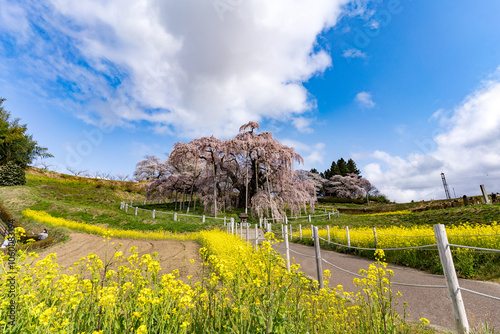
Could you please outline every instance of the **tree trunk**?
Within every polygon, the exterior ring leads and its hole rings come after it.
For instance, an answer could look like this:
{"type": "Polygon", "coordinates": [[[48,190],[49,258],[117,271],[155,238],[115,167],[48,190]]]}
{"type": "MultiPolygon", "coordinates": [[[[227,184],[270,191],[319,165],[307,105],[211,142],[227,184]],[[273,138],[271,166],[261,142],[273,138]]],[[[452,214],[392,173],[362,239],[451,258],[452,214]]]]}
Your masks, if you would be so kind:
{"type": "Polygon", "coordinates": [[[245,197],[245,213],[248,214],[248,151],[247,149],[246,160],[246,176],[245,197]]]}
{"type": "MultiPolygon", "coordinates": [[[[188,209],[189,208],[193,199],[194,184],[195,184],[197,170],[198,160],[198,154],[196,157],[195,168],[195,170],[193,176],[193,180],[190,193],[190,197],[188,205],[188,209]]],[[[194,208],[193,209],[194,211],[194,208]]]]}

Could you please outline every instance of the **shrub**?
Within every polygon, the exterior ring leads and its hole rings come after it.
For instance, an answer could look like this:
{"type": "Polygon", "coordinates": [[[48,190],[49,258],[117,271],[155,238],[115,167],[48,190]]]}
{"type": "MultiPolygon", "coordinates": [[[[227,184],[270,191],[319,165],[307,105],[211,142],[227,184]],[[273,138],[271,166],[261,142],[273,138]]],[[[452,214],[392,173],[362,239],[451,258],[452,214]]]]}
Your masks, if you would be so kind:
{"type": "Polygon", "coordinates": [[[26,182],[25,172],[22,167],[12,162],[8,162],[8,163],[0,168],[0,186],[7,186],[24,185],[26,182]]]}

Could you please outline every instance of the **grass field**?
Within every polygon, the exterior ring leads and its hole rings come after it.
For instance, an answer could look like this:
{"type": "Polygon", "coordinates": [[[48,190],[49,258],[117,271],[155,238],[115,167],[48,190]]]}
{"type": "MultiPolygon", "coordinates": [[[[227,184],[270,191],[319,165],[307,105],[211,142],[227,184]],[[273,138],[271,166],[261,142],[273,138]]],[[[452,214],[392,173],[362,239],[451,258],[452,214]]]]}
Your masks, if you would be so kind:
{"type": "MultiPolygon", "coordinates": [[[[138,230],[159,233],[171,232],[180,233],[200,231],[223,225],[223,221],[211,219],[207,216],[205,224],[199,217],[181,216],[180,205],[172,203],[138,205],[143,209],[157,211],[156,219],[152,218],[150,211],[138,210],[138,216],[134,215],[133,208],[126,213],[118,208],[122,201],[140,203],[144,200],[144,189],[138,183],[88,179],[34,169],[30,169],[27,174],[27,185],[20,187],[0,187],[0,196],[4,204],[30,229],[38,229],[42,227],[36,220],[23,218],[22,211],[28,209],[44,211],[52,216],[95,226],[95,229],[103,228],[134,231],[138,230]],[[172,212],[177,208],[178,220],[174,221],[172,212]]],[[[386,206],[397,211],[401,214],[371,214],[357,215],[341,214],[337,217],[333,215],[329,221],[326,216],[313,217],[312,224],[325,228],[327,224],[333,228],[348,226],[353,230],[373,227],[382,228],[405,228],[430,227],[434,224],[444,224],[450,227],[465,224],[471,227],[478,224],[488,225],[500,219],[500,205],[481,205],[415,212],[407,211],[429,203],[408,203],[404,204],[374,204],[367,212],[380,210],[380,206],[386,206]]],[[[500,274],[499,256],[481,255],[471,255],[458,252],[457,264],[464,266],[458,272],[464,277],[491,280],[499,280],[500,274]]],[[[437,256],[432,257],[422,256],[425,250],[402,256],[390,257],[389,261],[437,273],[441,272],[437,256]],[[423,258],[427,261],[418,261],[423,258]]],[[[316,214],[324,214],[324,207],[330,212],[332,208],[362,208],[363,205],[341,204],[337,207],[320,204],[316,209],[316,214]]],[[[64,240],[68,231],[68,227],[54,226],[51,234],[58,241],[64,240]]],[[[299,225],[308,226],[307,216],[299,219],[288,219],[296,231],[299,225]]],[[[238,215],[243,210],[231,210],[219,214],[219,217],[233,217],[238,222],[238,215]]],[[[202,205],[198,202],[195,209],[191,208],[189,214],[200,216],[204,214],[202,205]]],[[[374,258],[370,252],[352,251],[358,255],[374,258]]],[[[258,223],[258,219],[250,217],[250,223],[258,223]]],[[[277,224],[274,228],[278,233],[281,229],[277,224]]],[[[345,253],[345,249],[336,249],[345,253]]]]}
{"type": "MultiPolygon", "coordinates": [[[[148,238],[173,232],[184,234],[187,239],[199,239],[198,232],[222,225],[222,220],[207,219],[203,224],[200,218],[180,216],[178,221],[174,221],[172,214],[161,213],[161,211],[172,212],[176,204],[170,203],[139,205],[144,209],[157,211],[157,218],[153,219],[150,212],[140,210],[136,217],[131,209],[126,213],[119,209],[121,202],[130,202],[141,203],[144,199],[144,190],[141,185],[130,182],[108,181],[74,177],[30,168],[27,174],[27,185],[20,187],[0,187],[0,197],[2,202],[27,229],[38,229],[50,225],[51,235],[58,241],[64,241],[68,233],[73,229],[102,235],[107,229],[131,231],[123,234],[139,238],[148,238]]],[[[500,205],[495,205],[454,208],[411,213],[404,210],[418,207],[419,203],[390,205],[392,209],[402,211],[397,214],[341,215],[328,220],[326,216],[313,218],[312,224],[319,226],[349,226],[353,229],[388,228],[425,228],[437,223],[456,226],[466,223],[470,226],[491,224],[500,217],[500,205]]],[[[221,234],[212,241],[213,250],[205,254],[205,259],[214,267],[215,273],[221,281],[216,284],[225,284],[223,276],[232,277],[232,271],[228,271],[224,274],[218,266],[222,264],[227,267],[229,260],[220,246],[226,242],[221,234]]],[[[228,325],[234,327],[235,321],[239,321],[242,326],[260,326],[271,319],[255,317],[250,323],[247,318],[249,313],[244,312],[244,317],[232,318],[230,311],[235,308],[234,304],[218,305],[217,312],[222,312],[219,317],[225,317],[228,325]]],[[[496,279],[500,276],[498,259],[495,259],[478,271],[474,263],[464,263],[471,268],[474,278],[487,279],[496,279]]],[[[435,333],[435,330],[421,325],[405,324],[393,319],[392,324],[400,328],[394,332],[415,333],[435,333]]],[[[204,328],[204,317],[194,319],[187,313],[175,325],[179,331],[186,331],[189,326],[204,328]]],[[[326,330],[335,328],[337,319],[333,323],[324,322],[315,324],[315,318],[311,318],[305,323],[294,324],[315,331],[316,324],[326,330]]],[[[379,315],[368,303],[363,314],[368,322],[379,321],[379,315]]],[[[288,220],[295,228],[300,224],[308,226],[307,217],[288,220]]],[[[220,214],[221,217],[235,217],[243,210],[232,210],[220,214]]],[[[270,293],[280,294],[281,286],[279,280],[276,286],[270,287],[270,293]]],[[[305,312],[325,312],[306,303],[305,312]]],[[[197,202],[197,208],[189,214],[203,215],[203,208],[197,202]]],[[[114,326],[123,326],[121,320],[110,317],[106,321],[115,322],[114,326]]],[[[355,332],[366,325],[362,322],[352,323],[355,332]]],[[[258,311],[262,301],[257,301],[251,307],[258,311]]],[[[291,313],[299,304],[285,306],[290,308],[286,312],[291,313]]],[[[245,298],[238,300],[239,305],[249,305],[245,298]]],[[[144,328],[138,321],[132,324],[136,329],[144,328]]],[[[311,289],[307,284],[303,287],[300,282],[296,289],[311,289]]],[[[254,284],[262,278],[255,276],[250,283],[254,284]]],[[[248,291],[234,290],[236,294],[251,291],[251,284],[248,291]]],[[[335,299],[325,299],[325,302],[338,303],[335,299]]],[[[429,270],[418,262],[414,266],[429,270]]],[[[203,314],[203,299],[198,302],[203,314]]],[[[242,273],[234,270],[236,276],[242,278],[242,273]]],[[[242,249],[235,243],[227,246],[242,249]]],[[[352,208],[362,208],[362,206],[343,205],[352,208]]],[[[317,209],[316,214],[322,214],[324,209],[317,209]]],[[[91,328],[95,319],[88,319],[91,328]]],[[[417,259],[422,256],[416,255],[407,258],[417,259]]],[[[257,223],[258,219],[250,218],[250,222],[257,223]]],[[[157,316],[154,312],[147,315],[153,318],[157,316]]],[[[210,240],[209,234],[200,239],[210,240]]],[[[267,309],[271,312],[283,312],[280,310],[267,309]]],[[[285,313],[279,313],[283,322],[285,313]]],[[[207,298],[201,291],[200,298],[207,298]]],[[[357,254],[370,257],[373,254],[357,254]]],[[[327,206],[328,210],[339,207],[327,206]]],[[[277,223],[275,231],[281,230],[277,223]]],[[[218,298],[220,291],[212,296],[218,298]]],[[[264,265],[256,263],[256,268],[264,265]]],[[[251,269],[241,267],[246,272],[251,269]]],[[[313,304],[319,299],[312,299],[313,304]]]]}

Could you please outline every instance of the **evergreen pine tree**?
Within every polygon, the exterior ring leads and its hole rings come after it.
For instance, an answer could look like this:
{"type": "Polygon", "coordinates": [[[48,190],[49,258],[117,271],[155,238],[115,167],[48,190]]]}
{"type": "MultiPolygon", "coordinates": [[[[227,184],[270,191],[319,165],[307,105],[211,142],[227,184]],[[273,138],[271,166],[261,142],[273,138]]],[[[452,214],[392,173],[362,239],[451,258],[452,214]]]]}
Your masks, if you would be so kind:
{"type": "Polygon", "coordinates": [[[349,173],[352,173],[357,174],[361,179],[360,171],[357,167],[355,162],[354,162],[352,158],[348,160],[347,164],[347,168],[349,173]]]}
{"type": "Polygon", "coordinates": [[[337,164],[339,173],[338,174],[334,174],[337,175],[346,176],[349,172],[346,161],[342,158],[341,157],[338,161],[337,159],[337,164]]]}

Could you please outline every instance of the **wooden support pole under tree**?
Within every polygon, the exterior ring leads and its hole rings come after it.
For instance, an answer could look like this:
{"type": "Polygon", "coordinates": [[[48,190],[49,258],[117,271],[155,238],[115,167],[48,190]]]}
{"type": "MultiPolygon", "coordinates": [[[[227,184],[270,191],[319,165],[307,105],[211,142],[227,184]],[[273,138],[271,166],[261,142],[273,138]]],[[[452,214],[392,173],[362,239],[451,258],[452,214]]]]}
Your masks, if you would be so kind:
{"type": "Polygon", "coordinates": [[[289,250],[288,231],[288,227],[286,224],[284,227],[284,237],[286,252],[286,267],[288,272],[290,272],[290,254],[289,250]]]}
{"type": "Polygon", "coordinates": [[[465,309],[456,273],[450,248],[445,228],[445,226],[441,224],[437,224],[433,226],[438,247],[439,255],[447,285],[453,311],[455,326],[459,334],[465,334],[469,333],[469,327],[465,309]]]}
{"type": "Polygon", "coordinates": [[[316,258],[317,270],[318,281],[319,283],[319,288],[322,289],[324,288],[323,283],[323,275],[322,262],[320,250],[319,237],[318,228],[314,226],[313,233],[314,242],[316,258]]]}

